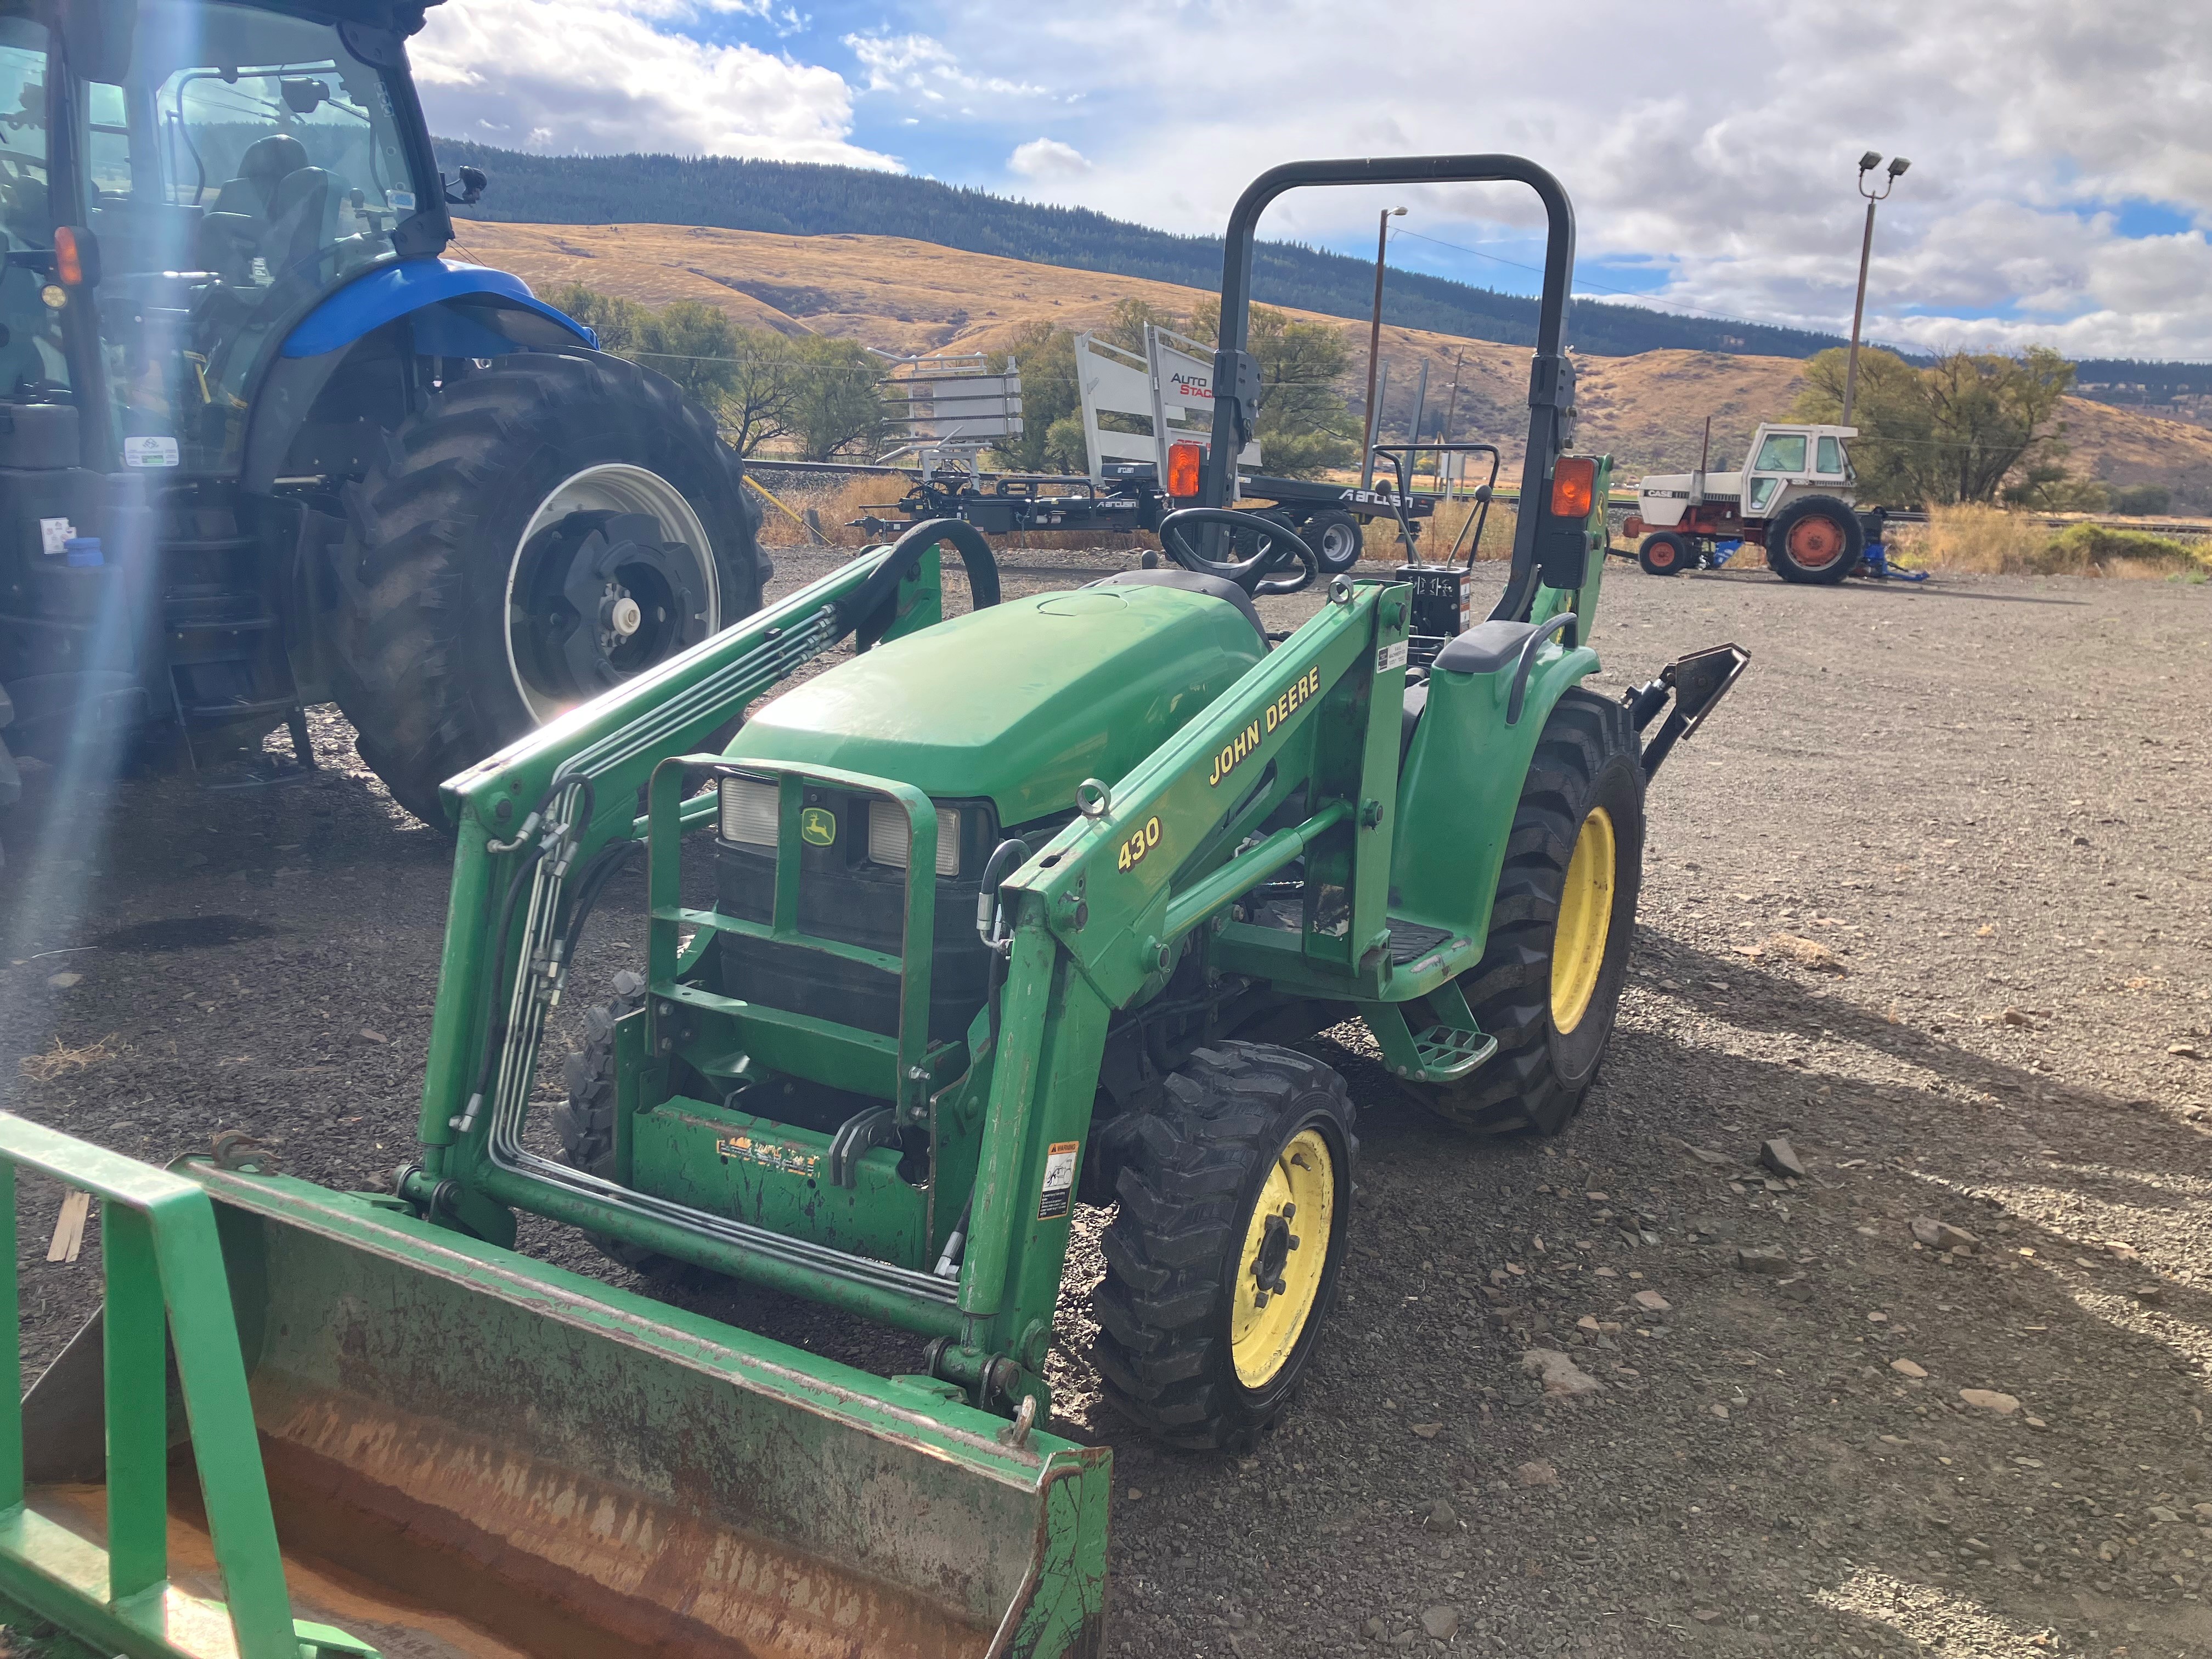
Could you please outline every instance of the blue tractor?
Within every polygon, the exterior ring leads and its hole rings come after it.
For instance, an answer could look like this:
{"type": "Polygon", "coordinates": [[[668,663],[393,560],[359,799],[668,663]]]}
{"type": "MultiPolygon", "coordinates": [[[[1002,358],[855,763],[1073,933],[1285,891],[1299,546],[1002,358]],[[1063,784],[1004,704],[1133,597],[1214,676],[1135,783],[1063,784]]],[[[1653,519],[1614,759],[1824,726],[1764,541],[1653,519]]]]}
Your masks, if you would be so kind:
{"type": "Polygon", "coordinates": [[[404,49],[429,0],[18,0],[0,10],[0,806],[21,790],[11,752],[57,764],[171,763],[221,779],[269,764],[264,738],[289,725],[297,764],[313,765],[303,710],[334,700],[355,725],[360,753],[410,812],[438,823],[440,782],[562,710],[648,668],[757,608],[766,573],[736,458],[708,416],[661,376],[599,351],[591,330],[537,299],[515,276],[450,259],[449,204],[473,203],[486,182],[474,169],[440,174],[404,49]]]}

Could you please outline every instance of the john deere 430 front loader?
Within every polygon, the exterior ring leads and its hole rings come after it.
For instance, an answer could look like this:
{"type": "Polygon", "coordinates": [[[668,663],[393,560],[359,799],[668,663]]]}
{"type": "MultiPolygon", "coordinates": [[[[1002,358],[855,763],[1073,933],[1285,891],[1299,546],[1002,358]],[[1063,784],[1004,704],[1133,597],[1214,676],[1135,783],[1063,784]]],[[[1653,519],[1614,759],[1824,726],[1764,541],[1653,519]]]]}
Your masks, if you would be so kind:
{"type": "Polygon", "coordinates": [[[1517,158],[1468,157],[1285,166],[1245,193],[1227,236],[1216,422],[1200,501],[1164,531],[1179,566],[1001,604],[988,547],[963,525],[927,524],[451,781],[460,842],[416,1159],[388,1196],[335,1194],[224,1158],[155,1173],[16,1124],[0,1146],[105,1194],[108,1304],[27,1402],[28,1474],[0,1462],[0,1589],[115,1649],[138,1654],[354,1652],[1041,1655],[1097,1650],[1103,1621],[1107,1453],[1052,1437],[1044,1366],[1076,1205],[1111,1205],[1094,1358],[1115,1406],[1177,1446],[1241,1449],[1282,1411],[1320,1340],[1352,1224],[1358,1111],[1341,1077],[1291,1042],[1358,1020],[1404,1089],[1470,1130],[1559,1129],[1583,1097],[1610,1033],[1635,917],[1647,775],[1743,666],[1733,647],[1688,657],[1622,702],[1589,693],[1606,465],[1568,454],[1574,376],[1561,338],[1573,227],[1558,183],[1517,158]],[[1259,386],[1244,343],[1255,222],[1291,185],[1491,179],[1534,186],[1551,226],[1517,536],[1503,599],[1470,627],[1463,568],[1335,580],[1303,627],[1271,637],[1252,599],[1319,580],[1310,549],[1230,506],[1259,386]],[[640,1270],[723,1274],[836,1305],[912,1335],[912,1373],[884,1380],[517,1254],[518,1212],[574,1225],[640,1270]],[[536,1107],[542,1033],[599,894],[639,856],[650,894],[649,962],[592,1015],[559,1109],[536,1107]],[[710,740],[762,696],[848,635],[862,648],[710,740]],[[973,611],[942,616],[937,550],[965,562],[973,611]]]}

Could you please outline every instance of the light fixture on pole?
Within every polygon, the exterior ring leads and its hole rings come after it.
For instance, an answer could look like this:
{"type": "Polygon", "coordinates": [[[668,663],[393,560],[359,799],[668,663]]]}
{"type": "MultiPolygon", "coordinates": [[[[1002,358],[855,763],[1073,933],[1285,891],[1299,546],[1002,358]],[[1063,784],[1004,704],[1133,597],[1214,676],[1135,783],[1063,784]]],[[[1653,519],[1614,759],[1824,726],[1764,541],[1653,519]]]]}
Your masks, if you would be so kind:
{"type": "Polygon", "coordinates": [[[1901,155],[1890,160],[1885,174],[1871,190],[1867,182],[1867,174],[1883,163],[1878,152],[1868,151],[1859,159],[1857,185],[1860,194],[1867,199],[1864,229],[1840,423],[1850,425],[1855,400],[1858,356],[1876,204],[1887,198],[1899,179],[1911,164],[1901,155]]]}
{"type": "Polygon", "coordinates": [[[1362,454],[1361,488],[1364,491],[1372,481],[1372,448],[1377,436],[1376,383],[1386,252],[1390,218],[1407,215],[1407,208],[1401,206],[1380,211],[1378,217],[1378,240],[1376,262],[1366,394],[1366,413],[1362,454]]]}

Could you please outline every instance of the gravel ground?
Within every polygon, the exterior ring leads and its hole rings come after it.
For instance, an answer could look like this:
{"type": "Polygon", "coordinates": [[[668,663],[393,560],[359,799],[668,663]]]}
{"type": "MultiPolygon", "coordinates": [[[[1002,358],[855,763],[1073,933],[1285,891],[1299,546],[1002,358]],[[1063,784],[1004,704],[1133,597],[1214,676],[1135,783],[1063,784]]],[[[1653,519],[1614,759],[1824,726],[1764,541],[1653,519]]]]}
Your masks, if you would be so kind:
{"type": "MultiPolygon", "coordinates": [[[[2202,702],[2212,653],[2212,592],[2163,584],[2053,579],[1806,590],[1758,575],[1653,580],[1614,565],[1596,637],[1614,690],[1685,650],[1733,638],[1754,653],[1751,673],[1654,787],[1641,933],[1614,1048],[1582,1116],[1557,1140],[1472,1144],[1401,1098],[1349,1030],[1313,1048],[1350,1078],[1365,1152],[1346,1288],[1302,1395],[1255,1457],[1232,1462],[1163,1451],[1113,1418],[1082,1364],[1098,1217],[1082,1217],[1054,1364],[1063,1431],[1116,1447],[1110,1653],[1332,1656],[1385,1646],[1532,1654],[2163,1654],[2211,1651],[2212,1463],[2203,1422],[2211,1358],[2212,748],[2202,702]],[[1596,1391],[1547,1394],[1526,1355],[1561,1353],[1596,1391]],[[1759,1168],[1762,1143],[1786,1137],[1803,1174],[1759,1168]]],[[[447,849],[387,801],[331,712],[317,718],[319,781],[246,795],[143,783],[46,807],[42,837],[14,819],[0,898],[0,1104],[141,1157],[162,1159],[236,1126],[278,1146],[291,1172],[343,1186],[374,1185],[409,1151],[444,915],[447,849]]],[[[27,1360],[50,1358],[96,1293],[96,1239],[73,1266],[45,1263],[58,1194],[27,1182],[21,1243],[27,1360]]],[[[910,1365],[909,1344],[805,1305],[732,1290],[699,1305],[881,1370],[910,1365]]],[[[1010,589],[1079,580],[1104,561],[1021,550],[1010,589]]],[[[535,1225],[532,1247],[610,1275],[558,1230],[535,1225]]],[[[587,975],[635,960],[635,939],[610,927],[587,975]]],[[[781,586],[824,562],[786,550],[781,586]]]]}

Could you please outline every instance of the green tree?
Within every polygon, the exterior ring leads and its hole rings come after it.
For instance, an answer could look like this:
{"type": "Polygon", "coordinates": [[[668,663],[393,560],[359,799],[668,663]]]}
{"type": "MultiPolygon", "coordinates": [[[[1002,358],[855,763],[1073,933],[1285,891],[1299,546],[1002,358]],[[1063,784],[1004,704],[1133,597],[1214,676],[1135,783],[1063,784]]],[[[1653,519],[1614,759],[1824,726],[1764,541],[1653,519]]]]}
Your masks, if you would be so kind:
{"type": "Polygon", "coordinates": [[[596,291],[578,282],[560,287],[544,296],[547,303],[592,329],[599,339],[600,349],[613,355],[629,356],[636,349],[651,313],[647,307],[635,302],[596,291]]]}
{"type": "MultiPolygon", "coordinates": [[[[1255,434],[1260,439],[1266,471],[1279,477],[1309,477],[1352,463],[1358,456],[1359,430],[1340,382],[1350,361],[1344,335],[1330,325],[1295,319],[1282,311],[1255,305],[1249,315],[1247,348],[1255,358],[1262,381],[1255,434]]],[[[1191,321],[1192,334],[1208,342],[1218,338],[1218,304],[1212,300],[1201,304],[1191,321]]]]}
{"type": "Polygon", "coordinates": [[[797,383],[789,417],[788,432],[798,439],[801,459],[824,462],[851,451],[871,452],[881,441],[887,424],[887,410],[878,392],[880,362],[856,342],[815,335],[793,343],[797,383]]]}
{"type": "Polygon", "coordinates": [[[738,378],[740,343],[738,328],[724,312],[696,301],[680,301],[648,313],[631,356],[677,383],[689,395],[709,409],[718,410],[738,378]]]}
{"type": "Polygon", "coordinates": [[[805,380],[805,364],[799,348],[792,339],[772,330],[738,330],[738,359],[718,411],[725,435],[742,455],[750,456],[763,446],[791,434],[805,380]]]}
{"type": "MultiPolygon", "coordinates": [[[[2079,498],[2082,481],[2066,482],[2064,425],[2057,416],[2074,379],[2074,366],[2049,348],[2035,347],[2019,356],[1954,352],[1920,369],[1887,351],[1862,350],[1854,421],[1863,433],[1851,451],[1864,497],[1890,502],[1988,502],[2008,488],[2045,497],[2069,489],[2079,498]]],[[[1806,364],[1807,386],[1793,410],[1798,419],[1834,422],[1840,416],[1846,353],[1831,348],[1806,364]]]]}
{"type": "Polygon", "coordinates": [[[1078,472],[1085,470],[1073,331],[1038,320],[1024,325],[1011,340],[1006,349],[989,354],[990,367],[1003,373],[1011,362],[1019,373],[1022,386],[1024,432],[995,446],[991,453],[994,465],[1007,471],[1034,472],[1057,471],[1078,472]],[[1052,435],[1057,427],[1073,422],[1075,460],[1069,465],[1062,445],[1056,447],[1052,435]]]}

